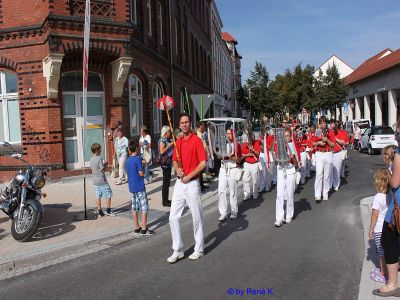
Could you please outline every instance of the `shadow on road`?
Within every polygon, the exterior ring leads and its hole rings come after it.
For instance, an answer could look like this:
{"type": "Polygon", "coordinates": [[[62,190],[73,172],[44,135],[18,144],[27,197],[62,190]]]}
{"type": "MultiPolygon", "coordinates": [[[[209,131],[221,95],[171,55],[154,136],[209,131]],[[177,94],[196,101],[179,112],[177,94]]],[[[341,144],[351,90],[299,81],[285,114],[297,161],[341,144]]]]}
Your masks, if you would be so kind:
{"type": "MultiPolygon", "coordinates": [[[[205,253],[209,253],[225,240],[232,234],[235,232],[238,232],[247,229],[249,223],[246,219],[246,214],[241,214],[234,220],[228,220],[224,222],[220,222],[217,229],[208,235],[205,239],[205,253]]],[[[194,249],[189,249],[186,253],[190,253],[194,249]]]]}
{"type": "MultiPolygon", "coordinates": [[[[84,216],[84,212],[70,212],[67,210],[71,207],[71,203],[65,203],[67,204],[55,205],[44,205],[45,214],[43,215],[42,222],[37,233],[33,237],[31,241],[46,240],[72,231],[77,227],[73,223],[83,220],[84,216]]],[[[87,215],[88,219],[97,219],[97,214],[90,210],[89,209],[87,215]]]]}
{"type": "Polygon", "coordinates": [[[305,211],[312,210],[311,204],[308,202],[306,198],[302,198],[299,200],[294,202],[294,214],[292,219],[295,220],[299,214],[300,214],[305,211]]]}

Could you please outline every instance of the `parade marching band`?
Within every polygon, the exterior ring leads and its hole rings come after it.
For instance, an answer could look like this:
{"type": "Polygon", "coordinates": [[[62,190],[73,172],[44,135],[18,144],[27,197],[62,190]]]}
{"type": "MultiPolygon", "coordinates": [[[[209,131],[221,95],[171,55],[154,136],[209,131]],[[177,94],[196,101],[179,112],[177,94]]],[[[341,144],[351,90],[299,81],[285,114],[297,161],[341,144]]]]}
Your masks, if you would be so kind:
{"type": "Polygon", "coordinates": [[[314,194],[316,203],[327,201],[331,192],[339,190],[341,181],[344,176],[345,162],[347,158],[347,147],[350,141],[348,134],[343,128],[343,124],[335,120],[328,120],[324,115],[318,119],[318,125],[304,125],[288,124],[287,120],[282,122],[279,127],[274,129],[262,124],[261,133],[257,138],[251,128],[246,121],[243,136],[236,136],[235,130],[228,125],[226,129],[226,136],[222,138],[227,144],[228,153],[221,157],[222,162],[219,177],[218,186],[220,222],[238,217],[238,181],[242,178],[238,175],[243,167],[243,201],[257,199],[260,193],[271,190],[275,185],[277,190],[276,201],[276,214],[274,226],[278,227],[291,222],[294,214],[294,196],[296,189],[299,185],[304,185],[311,176],[311,171],[315,171],[314,194]],[[229,190],[230,197],[230,211],[228,207],[227,194],[229,190]],[[286,200],[286,213],[284,209],[286,200]]]}

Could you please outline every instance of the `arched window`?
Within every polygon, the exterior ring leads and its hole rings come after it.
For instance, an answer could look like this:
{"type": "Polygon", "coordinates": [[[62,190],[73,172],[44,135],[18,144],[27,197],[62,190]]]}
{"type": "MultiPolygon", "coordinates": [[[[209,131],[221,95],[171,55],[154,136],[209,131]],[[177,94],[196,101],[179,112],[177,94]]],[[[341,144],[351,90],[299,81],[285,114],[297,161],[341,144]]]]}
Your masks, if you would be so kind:
{"type": "Polygon", "coordinates": [[[157,82],[155,82],[152,87],[153,103],[153,132],[158,134],[161,130],[162,124],[162,117],[161,112],[162,111],[157,108],[157,102],[163,95],[163,90],[161,84],[157,82]]]}
{"type": "Polygon", "coordinates": [[[15,74],[7,72],[0,72],[0,141],[6,141],[10,143],[17,144],[21,142],[20,116],[19,109],[19,104],[17,88],[17,78],[15,74]]]}
{"type": "Polygon", "coordinates": [[[131,136],[139,135],[140,134],[139,130],[141,125],[143,125],[143,94],[142,83],[137,76],[133,74],[129,76],[129,98],[130,116],[130,120],[131,136]]]}

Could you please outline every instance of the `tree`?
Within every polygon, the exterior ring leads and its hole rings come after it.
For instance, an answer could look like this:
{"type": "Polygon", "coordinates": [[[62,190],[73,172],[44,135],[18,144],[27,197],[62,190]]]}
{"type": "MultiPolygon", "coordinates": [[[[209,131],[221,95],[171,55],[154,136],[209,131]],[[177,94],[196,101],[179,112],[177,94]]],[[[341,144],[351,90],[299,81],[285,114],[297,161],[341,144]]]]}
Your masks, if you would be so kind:
{"type": "Polygon", "coordinates": [[[246,85],[244,89],[247,93],[247,97],[244,97],[243,106],[244,108],[249,110],[252,117],[259,118],[264,114],[269,115],[271,109],[268,97],[269,74],[266,68],[263,64],[259,62],[255,62],[255,66],[253,71],[251,71],[250,78],[246,81],[246,85]]]}

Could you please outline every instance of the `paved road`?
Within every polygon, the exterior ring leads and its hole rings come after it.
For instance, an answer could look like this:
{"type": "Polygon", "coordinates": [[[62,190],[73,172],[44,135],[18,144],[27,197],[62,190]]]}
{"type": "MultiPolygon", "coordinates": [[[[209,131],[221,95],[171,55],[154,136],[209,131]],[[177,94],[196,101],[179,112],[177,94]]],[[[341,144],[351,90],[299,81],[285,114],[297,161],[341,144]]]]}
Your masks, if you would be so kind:
{"type": "MultiPolygon", "coordinates": [[[[327,202],[315,204],[313,194],[313,180],[309,181],[295,197],[295,217],[292,223],[278,229],[273,226],[275,210],[275,191],[263,195],[261,199],[240,203],[240,216],[237,220],[219,224],[216,204],[210,205],[205,211],[205,227],[206,255],[198,261],[193,262],[186,259],[173,265],[167,264],[165,260],[171,253],[169,226],[158,228],[156,237],[145,237],[124,243],[94,254],[5,281],[0,282],[0,299],[46,298],[51,299],[158,299],[229,299],[235,297],[228,294],[228,289],[232,288],[235,294],[244,290],[244,296],[249,297],[247,288],[268,292],[269,287],[275,296],[259,295],[254,298],[293,299],[357,299],[363,249],[359,202],[361,198],[374,193],[372,181],[373,170],[382,166],[381,157],[352,152],[348,164],[348,178],[340,190],[334,193],[327,202]]],[[[186,217],[183,221],[183,233],[186,247],[191,247],[193,242],[191,219],[186,217]]],[[[192,252],[191,248],[186,251],[187,256],[192,252]]]]}

